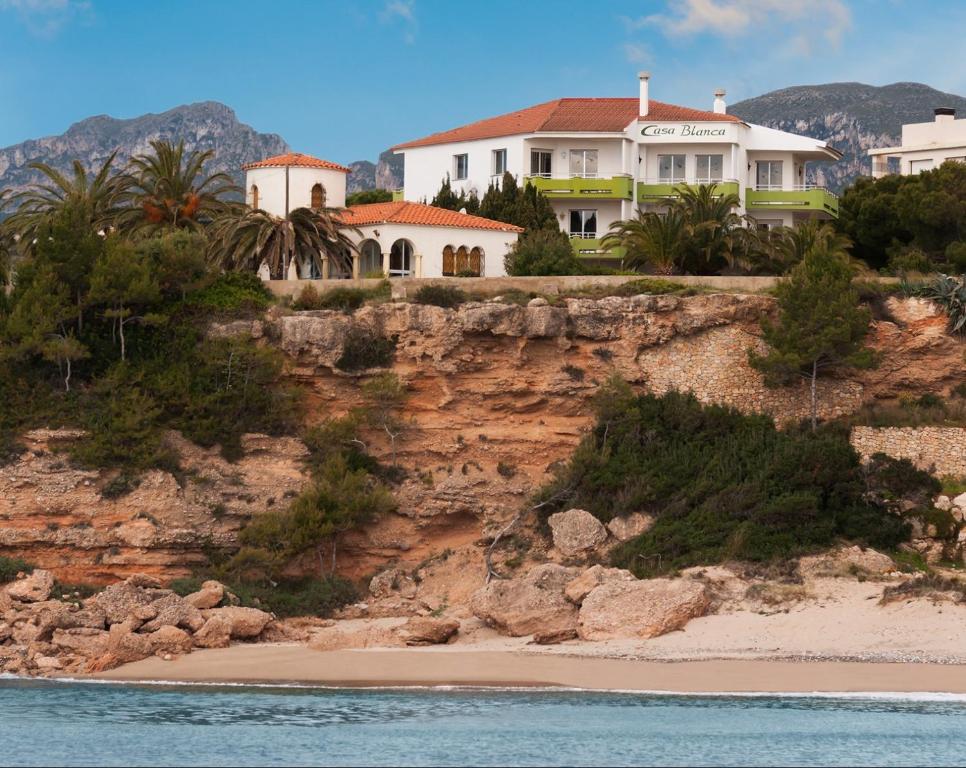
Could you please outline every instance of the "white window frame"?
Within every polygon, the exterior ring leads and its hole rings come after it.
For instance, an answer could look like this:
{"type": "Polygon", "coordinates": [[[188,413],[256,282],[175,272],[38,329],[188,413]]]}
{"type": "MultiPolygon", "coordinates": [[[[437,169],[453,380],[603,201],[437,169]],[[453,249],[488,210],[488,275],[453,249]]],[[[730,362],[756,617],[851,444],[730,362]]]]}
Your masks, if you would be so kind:
{"type": "Polygon", "coordinates": [[[454,180],[466,180],[468,177],[468,169],[469,165],[468,160],[468,153],[462,153],[453,156],[454,170],[454,180]],[[461,159],[463,163],[463,170],[461,176],[460,169],[461,159]]]}
{"type": "Polygon", "coordinates": [[[657,159],[658,183],[678,184],[686,182],[687,172],[687,155],[680,153],[657,154],[657,159]],[[671,167],[670,168],[671,174],[667,177],[661,176],[661,162],[663,158],[670,158],[671,167]],[[683,159],[683,166],[680,177],[675,176],[674,172],[675,160],[679,158],[683,159]]]}
{"type": "Polygon", "coordinates": [[[507,171],[507,149],[504,148],[492,150],[492,175],[500,177],[507,171]]]}
{"type": "Polygon", "coordinates": [[[599,149],[569,149],[569,174],[571,178],[599,178],[599,149]],[[591,172],[586,171],[588,155],[593,155],[595,170],[591,172]],[[579,165],[581,170],[576,172],[572,170],[575,157],[579,156],[580,160],[579,165]]]}
{"type": "Polygon", "coordinates": [[[599,226],[599,209],[570,209],[568,215],[568,224],[570,227],[570,238],[593,239],[597,239],[597,231],[596,227],[599,226]],[[573,216],[575,213],[580,214],[581,226],[580,231],[574,232],[572,226],[573,216]],[[592,216],[595,220],[595,229],[591,232],[586,229],[587,220],[592,216]]]}
{"type": "Polygon", "coordinates": [[[910,175],[917,175],[935,168],[935,163],[933,158],[923,158],[921,159],[910,160],[909,170],[910,168],[910,175]]]}
{"type": "Polygon", "coordinates": [[[718,183],[724,181],[724,155],[719,153],[713,154],[697,154],[695,157],[695,182],[700,184],[718,183]],[[715,177],[711,169],[711,165],[714,158],[720,159],[721,167],[719,174],[715,177]],[[702,168],[702,161],[706,167],[702,168]]]}
{"type": "Polygon", "coordinates": [[[757,160],[755,168],[755,190],[782,190],[784,187],[784,160],[757,160]],[[761,170],[764,165],[768,165],[768,172],[767,174],[768,182],[764,184],[760,182],[761,170]],[[776,165],[779,171],[779,183],[774,183],[773,178],[773,170],[776,165]]]}

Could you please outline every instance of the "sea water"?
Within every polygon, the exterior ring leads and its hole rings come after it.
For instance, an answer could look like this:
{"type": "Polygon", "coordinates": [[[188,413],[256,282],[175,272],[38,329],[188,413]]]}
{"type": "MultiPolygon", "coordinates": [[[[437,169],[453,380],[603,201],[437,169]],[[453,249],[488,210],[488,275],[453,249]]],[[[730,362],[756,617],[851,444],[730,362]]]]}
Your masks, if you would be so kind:
{"type": "Polygon", "coordinates": [[[343,689],[90,684],[0,679],[0,763],[16,765],[607,765],[636,764],[685,765],[951,765],[966,761],[961,735],[966,731],[966,700],[938,695],[914,697],[693,696],[559,691],[435,690],[347,690],[343,689]]]}

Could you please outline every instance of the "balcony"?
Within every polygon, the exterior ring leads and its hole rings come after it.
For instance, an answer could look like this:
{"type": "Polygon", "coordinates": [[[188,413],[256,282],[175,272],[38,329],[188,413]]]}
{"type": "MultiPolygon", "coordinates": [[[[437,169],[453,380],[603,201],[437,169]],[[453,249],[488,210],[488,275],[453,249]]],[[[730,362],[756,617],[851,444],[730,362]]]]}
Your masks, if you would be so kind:
{"type": "Polygon", "coordinates": [[[621,175],[607,178],[587,177],[553,178],[542,176],[529,176],[524,178],[524,184],[529,183],[544,194],[547,198],[556,199],[620,199],[631,200],[633,195],[633,179],[629,176],[621,175]]]}
{"type": "Polygon", "coordinates": [[[801,185],[790,189],[780,188],[746,189],[746,209],[768,209],[780,211],[803,211],[823,213],[834,218],[839,216],[839,197],[823,187],[811,185],[801,185]]]}
{"type": "Polygon", "coordinates": [[[682,181],[671,181],[664,179],[646,179],[638,182],[638,203],[653,203],[660,204],[679,197],[679,188],[714,184],[716,188],[716,195],[739,194],[739,182],[734,180],[700,180],[688,182],[682,181]]]}
{"type": "Polygon", "coordinates": [[[603,236],[598,236],[598,233],[584,233],[584,235],[570,235],[571,244],[576,255],[580,257],[593,258],[622,258],[624,253],[624,248],[618,247],[607,249],[602,245],[603,236]]]}
{"type": "Polygon", "coordinates": [[[398,202],[404,200],[404,189],[393,189],[392,192],[392,202],[398,202]]]}

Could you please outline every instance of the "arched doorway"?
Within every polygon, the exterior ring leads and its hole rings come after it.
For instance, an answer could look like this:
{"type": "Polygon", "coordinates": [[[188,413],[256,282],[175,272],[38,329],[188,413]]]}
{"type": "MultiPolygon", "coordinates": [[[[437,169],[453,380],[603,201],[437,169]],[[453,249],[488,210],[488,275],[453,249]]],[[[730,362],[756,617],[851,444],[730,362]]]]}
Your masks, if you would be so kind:
{"type": "Polygon", "coordinates": [[[469,254],[469,271],[473,273],[474,276],[480,277],[484,276],[484,251],[479,247],[473,247],[469,254]]]}
{"type": "Polygon", "coordinates": [[[341,248],[328,259],[328,279],[351,279],[352,275],[352,253],[346,248],[341,248]]]}
{"type": "Polygon", "coordinates": [[[259,189],[254,183],[251,187],[251,206],[254,210],[259,208],[259,189]]]}
{"type": "Polygon", "coordinates": [[[324,189],[322,185],[317,183],[311,188],[311,208],[315,210],[319,210],[324,207],[325,195],[324,189]]]}
{"type": "Polygon", "coordinates": [[[452,245],[446,245],[443,250],[442,255],[442,276],[455,276],[456,272],[455,263],[455,252],[452,245]]]}
{"type": "Polygon", "coordinates": [[[368,274],[372,274],[377,272],[382,273],[383,268],[381,247],[377,241],[370,239],[366,239],[360,245],[360,256],[359,273],[360,277],[364,277],[368,274]]]}
{"type": "Polygon", "coordinates": [[[412,276],[414,257],[414,248],[411,242],[405,239],[398,239],[393,244],[390,252],[389,277],[407,277],[412,276]]]}

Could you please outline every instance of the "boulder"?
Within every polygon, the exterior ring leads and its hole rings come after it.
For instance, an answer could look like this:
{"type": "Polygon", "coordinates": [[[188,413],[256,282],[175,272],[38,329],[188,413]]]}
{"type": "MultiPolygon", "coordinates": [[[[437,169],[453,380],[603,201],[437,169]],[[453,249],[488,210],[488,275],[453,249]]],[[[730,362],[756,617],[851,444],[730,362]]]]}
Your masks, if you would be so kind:
{"type": "MultiPolygon", "coordinates": [[[[107,623],[111,625],[124,622],[135,613],[137,608],[145,608],[153,602],[154,598],[146,591],[130,583],[130,578],[129,581],[111,585],[85,602],[86,607],[99,607],[105,614],[107,623]]],[[[136,617],[140,623],[152,619],[157,615],[156,610],[139,613],[148,617],[143,619],[136,617]]]]}
{"type": "Polygon", "coordinates": [[[154,650],[150,635],[138,634],[133,631],[131,625],[125,622],[120,622],[110,627],[106,652],[104,656],[111,657],[107,661],[111,666],[102,667],[106,669],[147,658],[152,655],[154,650]]]}
{"type": "Polygon", "coordinates": [[[579,638],[586,640],[603,640],[621,637],[652,638],[683,627],[691,619],[705,614],[710,606],[710,597],[705,584],[687,579],[653,579],[649,580],[615,581],[602,584],[588,594],[581,605],[577,626],[579,638]]]}
{"type": "Polygon", "coordinates": [[[563,630],[548,632],[539,632],[533,635],[531,643],[538,645],[552,645],[571,640],[576,639],[578,635],[576,629],[565,629],[563,630]]]}
{"type": "Polygon", "coordinates": [[[193,641],[196,646],[204,648],[221,648],[230,646],[231,628],[231,622],[224,616],[212,616],[206,620],[203,627],[194,634],[193,641]]]}
{"type": "Polygon", "coordinates": [[[621,542],[625,542],[638,536],[647,531],[654,524],[654,518],[650,516],[635,512],[625,517],[616,517],[609,521],[606,526],[609,533],[616,539],[621,542]]]}
{"type": "Polygon", "coordinates": [[[369,585],[369,592],[374,597],[385,597],[390,595],[393,591],[401,572],[395,568],[390,568],[379,573],[371,578],[369,585]]]}
{"type": "Polygon", "coordinates": [[[61,649],[89,658],[98,657],[106,653],[108,648],[109,632],[101,629],[79,627],[68,629],[57,629],[53,632],[51,643],[61,649]]]}
{"type": "Polygon", "coordinates": [[[940,495],[935,499],[934,503],[934,507],[942,511],[949,511],[953,507],[953,503],[949,497],[945,495],[940,495]]]}
{"type": "Polygon", "coordinates": [[[43,671],[55,671],[63,668],[63,664],[59,658],[52,656],[37,655],[32,659],[38,670],[43,671]]]}
{"type": "Polygon", "coordinates": [[[951,500],[953,505],[961,508],[966,509],[966,493],[958,495],[951,500]]]}
{"type": "Polygon", "coordinates": [[[187,632],[173,625],[165,625],[148,635],[152,651],[157,655],[170,654],[180,655],[191,652],[193,645],[192,637],[187,632]]]}
{"type": "Polygon", "coordinates": [[[882,575],[895,571],[896,565],[889,556],[868,548],[864,549],[856,545],[842,548],[821,555],[802,557],[799,562],[799,571],[804,576],[845,576],[861,573],[875,575],[882,575]]]}
{"type": "Polygon", "coordinates": [[[567,511],[554,514],[549,517],[548,522],[551,529],[554,546],[564,555],[569,557],[580,555],[601,545],[607,539],[607,531],[601,522],[590,513],[580,509],[572,509],[567,511]]]}
{"type": "Polygon", "coordinates": [[[184,628],[193,632],[199,630],[205,624],[205,619],[199,610],[192,605],[186,600],[173,593],[151,603],[150,607],[157,612],[156,617],[144,623],[138,631],[145,632],[154,632],[164,626],[172,626],[184,628]]]}
{"type": "Polygon", "coordinates": [[[308,644],[311,649],[321,651],[329,651],[378,647],[396,647],[406,644],[399,633],[385,627],[368,626],[353,630],[343,629],[337,626],[322,629],[314,634],[308,644]]]}
{"type": "Polygon", "coordinates": [[[30,574],[8,585],[6,591],[8,597],[15,601],[33,603],[47,600],[51,593],[54,582],[53,576],[48,570],[36,569],[30,574]]]}
{"type": "Polygon", "coordinates": [[[460,625],[458,621],[429,617],[412,617],[398,631],[406,646],[442,644],[446,643],[458,633],[460,625]]]}
{"type": "Polygon", "coordinates": [[[472,613],[500,631],[511,636],[523,636],[541,632],[554,632],[575,628],[577,616],[576,607],[564,597],[564,589],[578,574],[580,570],[550,563],[534,567],[524,576],[509,580],[494,580],[476,592],[471,598],[470,607],[472,613]]]}
{"type": "Polygon", "coordinates": [[[225,587],[219,582],[214,580],[204,581],[200,590],[185,596],[184,600],[195,608],[201,610],[214,608],[218,606],[224,597],[225,591],[225,587]]]}
{"type": "Polygon", "coordinates": [[[259,609],[234,606],[211,609],[205,612],[205,618],[209,619],[214,616],[222,617],[227,621],[230,627],[230,638],[237,639],[253,638],[258,636],[272,619],[272,615],[259,609]]]}
{"type": "Polygon", "coordinates": [[[586,570],[567,585],[564,591],[565,597],[578,606],[590,592],[601,584],[612,581],[634,581],[636,577],[627,570],[616,568],[609,568],[599,565],[594,565],[586,570]]]}
{"type": "Polygon", "coordinates": [[[156,577],[141,573],[131,575],[126,579],[124,583],[135,588],[152,589],[157,589],[161,587],[161,581],[156,577]]]}

